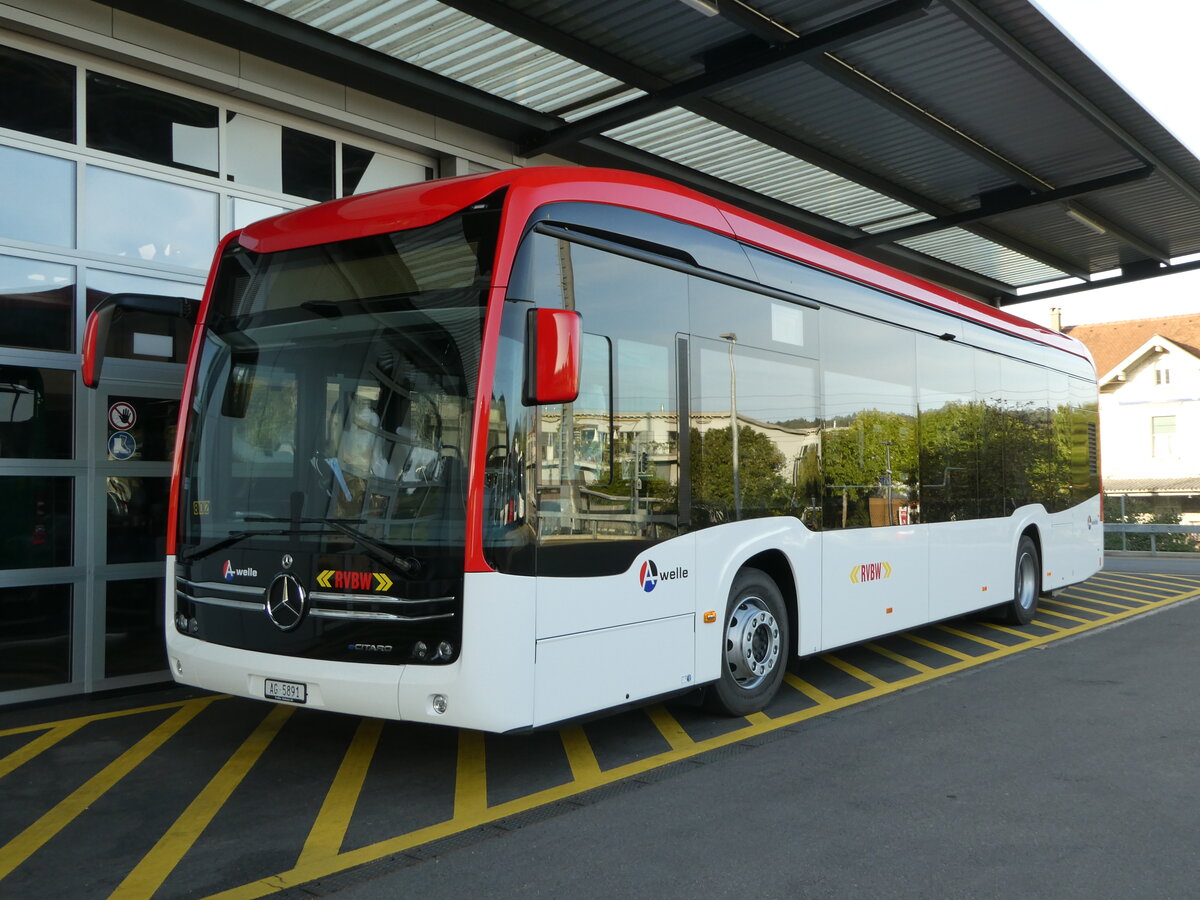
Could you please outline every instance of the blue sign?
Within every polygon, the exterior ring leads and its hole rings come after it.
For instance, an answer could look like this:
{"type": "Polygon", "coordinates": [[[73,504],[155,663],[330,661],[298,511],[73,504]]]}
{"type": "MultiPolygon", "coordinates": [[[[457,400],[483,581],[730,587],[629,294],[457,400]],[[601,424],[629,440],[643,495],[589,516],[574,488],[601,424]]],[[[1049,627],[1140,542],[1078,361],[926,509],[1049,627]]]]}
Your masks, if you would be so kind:
{"type": "Polygon", "coordinates": [[[113,459],[121,461],[127,460],[133,457],[137,450],[136,439],[126,431],[118,431],[110,436],[108,440],[108,452],[113,459]]]}

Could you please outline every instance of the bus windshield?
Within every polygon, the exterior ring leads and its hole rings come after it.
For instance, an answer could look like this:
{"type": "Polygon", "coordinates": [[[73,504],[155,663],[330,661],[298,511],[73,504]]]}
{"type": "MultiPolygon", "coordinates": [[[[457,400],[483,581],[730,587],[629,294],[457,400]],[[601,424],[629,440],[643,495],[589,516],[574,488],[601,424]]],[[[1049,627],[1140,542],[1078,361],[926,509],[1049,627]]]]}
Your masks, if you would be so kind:
{"type": "Polygon", "coordinates": [[[472,399],[477,379],[484,307],[495,240],[495,214],[467,213],[418,229],[266,254],[232,246],[219,265],[198,368],[185,457],[178,554],[183,563],[251,538],[333,552],[351,546],[404,572],[419,567],[423,548],[463,546],[465,514],[465,461],[472,399]]]}

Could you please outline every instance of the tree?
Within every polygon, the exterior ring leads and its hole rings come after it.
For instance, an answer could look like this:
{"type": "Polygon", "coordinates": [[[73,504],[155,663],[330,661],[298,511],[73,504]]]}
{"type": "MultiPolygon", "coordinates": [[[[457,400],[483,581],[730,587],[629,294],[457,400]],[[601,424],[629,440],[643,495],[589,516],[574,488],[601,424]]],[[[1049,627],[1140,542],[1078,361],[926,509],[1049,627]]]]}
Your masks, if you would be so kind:
{"type": "MultiPolygon", "coordinates": [[[[796,504],[795,492],[782,473],[787,459],[768,436],[746,424],[739,428],[739,478],[741,490],[741,505],[744,517],[794,512],[796,504]]],[[[695,512],[701,515],[706,514],[714,521],[723,521],[733,516],[732,428],[726,427],[701,432],[695,428],[690,429],[690,452],[692,499],[695,512]]]]}

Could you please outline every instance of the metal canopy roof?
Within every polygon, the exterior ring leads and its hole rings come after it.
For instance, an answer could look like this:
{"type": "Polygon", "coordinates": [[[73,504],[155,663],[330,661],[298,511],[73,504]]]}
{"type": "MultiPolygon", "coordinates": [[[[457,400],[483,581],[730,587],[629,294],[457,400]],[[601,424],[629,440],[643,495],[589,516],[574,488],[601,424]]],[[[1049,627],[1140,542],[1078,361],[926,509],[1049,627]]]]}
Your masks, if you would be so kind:
{"type": "Polygon", "coordinates": [[[581,163],[618,166],[664,175],[831,241],[1004,305],[1019,300],[1017,288],[1077,279],[1058,291],[1086,289],[1200,266],[1181,257],[1200,253],[1200,162],[1025,0],[414,0],[115,0],[114,6],[510,139],[527,158],[544,152],[581,163]]]}

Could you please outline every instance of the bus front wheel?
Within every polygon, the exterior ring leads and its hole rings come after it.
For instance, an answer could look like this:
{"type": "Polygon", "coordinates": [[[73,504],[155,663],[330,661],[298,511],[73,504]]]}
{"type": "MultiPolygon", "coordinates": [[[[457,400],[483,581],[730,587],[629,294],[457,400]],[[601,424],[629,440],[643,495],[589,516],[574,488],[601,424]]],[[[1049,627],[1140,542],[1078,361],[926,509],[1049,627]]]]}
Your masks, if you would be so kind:
{"type": "Polygon", "coordinates": [[[763,709],[775,695],[783,678],[789,649],[789,633],[786,610],[782,595],[774,581],[759,569],[745,568],[734,579],[726,606],[721,678],[706,688],[705,706],[711,711],[726,715],[743,716],[763,709]]]}
{"type": "Polygon", "coordinates": [[[1023,535],[1018,543],[1014,579],[1014,598],[1001,608],[1001,620],[1011,625],[1026,625],[1031,622],[1036,612],[1040,591],[1040,561],[1036,545],[1028,535],[1023,535]]]}

